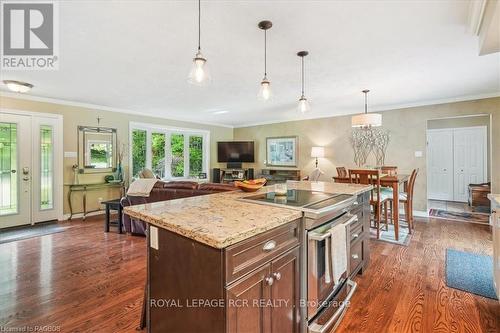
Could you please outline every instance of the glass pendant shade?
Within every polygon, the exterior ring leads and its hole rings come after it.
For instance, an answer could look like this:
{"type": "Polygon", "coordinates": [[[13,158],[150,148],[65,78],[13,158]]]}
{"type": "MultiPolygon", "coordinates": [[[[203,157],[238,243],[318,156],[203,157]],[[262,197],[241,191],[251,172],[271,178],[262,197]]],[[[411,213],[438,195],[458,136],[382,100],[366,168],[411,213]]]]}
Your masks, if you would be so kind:
{"type": "Polygon", "coordinates": [[[303,96],[299,99],[298,106],[298,111],[304,114],[309,112],[311,109],[310,105],[306,98],[303,96]]]}
{"type": "Polygon", "coordinates": [[[198,51],[193,59],[191,70],[189,74],[188,81],[189,83],[202,86],[208,84],[211,79],[209,70],[206,58],[205,59],[200,51],[198,51]]]}
{"type": "Polygon", "coordinates": [[[9,90],[19,93],[25,93],[29,91],[33,88],[33,85],[28,83],[19,81],[11,80],[5,80],[2,82],[4,82],[9,90]]]}
{"type": "Polygon", "coordinates": [[[382,116],[381,114],[373,113],[363,113],[365,114],[361,114],[353,116],[351,120],[352,126],[353,127],[362,127],[360,128],[367,127],[365,128],[372,127],[378,127],[382,125],[382,116]]]}
{"type": "Polygon", "coordinates": [[[261,81],[260,88],[258,95],[259,100],[266,101],[270,99],[271,99],[272,95],[270,84],[270,80],[269,82],[265,76],[264,79],[261,81]]]}

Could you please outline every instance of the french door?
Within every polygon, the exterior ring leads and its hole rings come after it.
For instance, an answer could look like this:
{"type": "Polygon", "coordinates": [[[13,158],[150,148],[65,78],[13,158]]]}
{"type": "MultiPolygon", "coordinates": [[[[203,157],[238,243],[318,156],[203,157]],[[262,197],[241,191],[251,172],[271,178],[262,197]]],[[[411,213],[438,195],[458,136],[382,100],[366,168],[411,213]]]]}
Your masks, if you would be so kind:
{"type": "Polygon", "coordinates": [[[1,110],[0,115],[0,228],[10,227],[57,219],[62,216],[62,118],[55,116],[42,117],[25,113],[8,112],[1,110]]]}

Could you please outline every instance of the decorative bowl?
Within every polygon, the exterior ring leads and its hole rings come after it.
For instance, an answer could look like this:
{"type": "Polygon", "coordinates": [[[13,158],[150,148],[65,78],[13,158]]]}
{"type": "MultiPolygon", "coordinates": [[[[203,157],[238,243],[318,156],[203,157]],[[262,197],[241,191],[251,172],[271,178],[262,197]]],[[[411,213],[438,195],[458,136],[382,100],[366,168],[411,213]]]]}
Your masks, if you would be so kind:
{"type": "Polygon", "coordinates": [[[259,178],[259,179],[240,181],[236,181],[234,182],[235,186],[244,191],[245,192],[254,192],[258,190],[263,187],[266,183],[267,179],[263,178],[259,178]]]}

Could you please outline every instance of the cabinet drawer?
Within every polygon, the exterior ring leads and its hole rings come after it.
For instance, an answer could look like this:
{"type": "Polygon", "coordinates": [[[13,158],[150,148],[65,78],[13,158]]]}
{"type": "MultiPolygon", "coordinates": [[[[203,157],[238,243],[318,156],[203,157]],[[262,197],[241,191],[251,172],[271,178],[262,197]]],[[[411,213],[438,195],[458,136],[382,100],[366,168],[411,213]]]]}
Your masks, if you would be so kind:
{"type": "Polygon", "coordinates": [[[355,242],[351,245],[350,252],[350,271],[351,273],[357,270],[360,264],[362,263],[363,259],[363,251],[364,241],[366,240],[359,240],[361,241],[355,242]]]}
{"type": "Polygon", "coordinates": [[[353,228],[353,225],[351,225],[350,232],[350,241],[352,245],[356,240],[358,240],[364,236],[364,227],[363,223],[356,223],[356,224],[353,228]]]}
{"type": "Polygon", "coordinates": [[[226,280],[227,285],[249,272],[270,260],[299,244],[299,224],[300,220],[297,220],[248,239],[229,247],[225,250],[226,280]]]}
{"type": "Polygon", "coordinates": [[[349,213],[354,216],[355,214],[358,218],[358,220],[350,224],[350,227],[351,231],[357,229],[361,226],[363,225],[364,220],[363,218],[364,214],[363,210],[363,206],[358,206],[350,211],[349,213]]]}

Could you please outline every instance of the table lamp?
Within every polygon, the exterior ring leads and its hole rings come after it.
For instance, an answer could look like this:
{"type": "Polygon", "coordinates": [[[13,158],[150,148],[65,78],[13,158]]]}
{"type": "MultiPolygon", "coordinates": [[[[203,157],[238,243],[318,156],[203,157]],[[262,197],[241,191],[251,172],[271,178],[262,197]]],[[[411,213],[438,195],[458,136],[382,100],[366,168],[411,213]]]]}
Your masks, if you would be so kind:
{"type": "Polygon", "coordinates": [[[318,166],[318,158],[320,157],[324,157],[324,147],[312,147],[311,150],[311,157],[315,158],[316,159],[315,163],[316,169],[318,166]]]}

